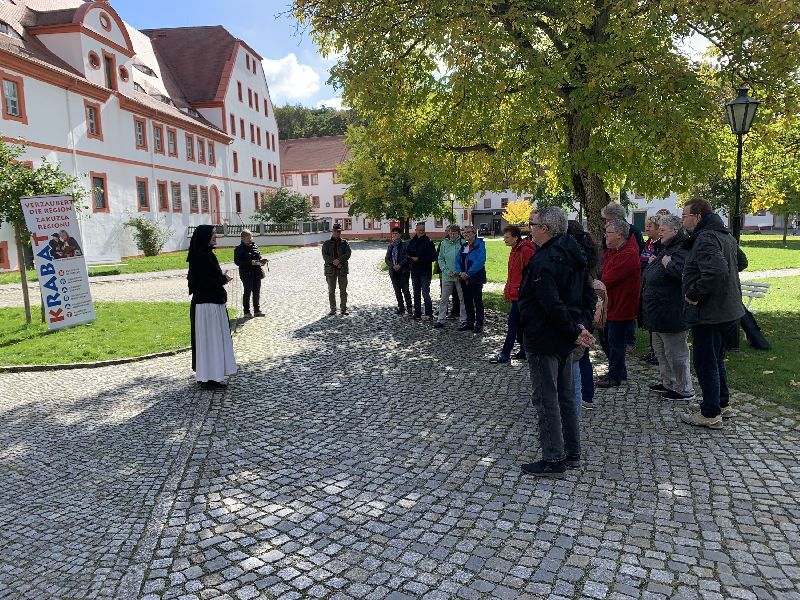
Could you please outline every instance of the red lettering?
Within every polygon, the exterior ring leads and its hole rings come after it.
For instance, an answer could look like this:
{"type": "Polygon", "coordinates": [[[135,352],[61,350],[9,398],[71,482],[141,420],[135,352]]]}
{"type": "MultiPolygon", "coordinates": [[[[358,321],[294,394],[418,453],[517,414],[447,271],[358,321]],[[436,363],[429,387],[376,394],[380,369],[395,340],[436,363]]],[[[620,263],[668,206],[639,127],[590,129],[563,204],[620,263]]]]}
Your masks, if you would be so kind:
{"type": "Polygon", "coordinates": [[[52,323],[59,322],[64,320],[64,316],[62,314],[64,310],[60,308],[57,310],[50,310],[49,312],[50,318],[49,322],[52,323]]]}

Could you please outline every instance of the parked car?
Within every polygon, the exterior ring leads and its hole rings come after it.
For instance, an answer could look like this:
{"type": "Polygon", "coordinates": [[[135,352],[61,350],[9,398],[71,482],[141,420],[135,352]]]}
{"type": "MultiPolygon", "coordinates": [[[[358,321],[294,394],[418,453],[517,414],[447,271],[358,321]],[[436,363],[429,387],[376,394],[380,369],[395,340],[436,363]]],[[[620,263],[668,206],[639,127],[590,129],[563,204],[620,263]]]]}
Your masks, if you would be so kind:
{"type": "Polygon", "coordinates": [[[478,232],[479,236],[488,236],[490,233],[490,231],[487,224],[484,223],[479,226],[478,232]]]}

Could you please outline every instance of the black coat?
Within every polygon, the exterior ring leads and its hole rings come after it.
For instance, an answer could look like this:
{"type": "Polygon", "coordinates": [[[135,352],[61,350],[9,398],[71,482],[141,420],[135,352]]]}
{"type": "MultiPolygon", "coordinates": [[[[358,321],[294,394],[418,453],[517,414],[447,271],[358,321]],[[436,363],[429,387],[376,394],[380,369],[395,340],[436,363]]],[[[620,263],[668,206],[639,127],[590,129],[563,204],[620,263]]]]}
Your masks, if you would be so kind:
{"type": "Polygon", "coordinates": [[[261,266],[252,264],[252,260],[261,260],[262,257],[257,245],[253,242],[246,244],[243,242],[234,249],[234,263],[239,267],[240,277],[244,278],[256,276],[260,278],[263,272],[261,266]]]}
{"type": "Polygon", "coordinates": [[[702,219],[685,243],[688,253],[682,277],[682,289],[683,295],[699,304],[686,306],[687,321],[689,325],[709,325],[726,323],[740,319],[744,314],[739,277],[738,272],[747,268],[747,258],[738,246],[734,237],[724,226],[719,215],[712,213],[702,219]]]}
{"type": "Polygon", "coordinates": [[[385,257],[385,263],[387,264],[390,273],[409,273],[410,269],[409,263],[414,262],[407,259],[407,249],[408,243],[402,240],[398,240],[397,257],[395,263],[392,250],[394,246],[395,242],[389,244],[385,257]],[[393,267],[395,264],[400,265],[401,268],[396,272],[394,271],[393,267]]]}
{"type": "Polygon", "coordinates": [[[686,307],[681,284],[683,271],[688,251],[683,245],[689,236],[682,227],[668,243],[662,244],[660,250],[655,254],[654,260],[647,265],[642,275],[641,310],[643,326],[648,330],[661,333],[677,333],[687,330],[686,307]],[[662,262],[663,256],[670,256],[671,260],[665,268],[662,262]]]}
{"type": "Polygon", "coordinates": [[[191,241],[187,261],[189,265],[187,277],[189,292],[192,297],[192,304],[212,303],[217,304],[225,304],[227,300],[227,295],[225,287],[227,280],[219,265],[218,260],[209,244],[213,231],[213,227],[209,225],[201,225],[196,228],[191,241]]]}
{"type": "Polygon", "coordinates": [[[408,257],[418,257],[418,261],[409,260],[408,263],[412,274],[416,274],[424,276],[432,276],[432,264],[437,258],[436,246],[426,234],[425,236],[416,236],[410,239],[406,247],[406,252],[408,257]]]}
{"type": "Polygon", "coordinates": [[[525,348],[531,355],[564,355],[575,349],[575,341],[581,332],[579,324],[590,330],[596,299],[596,295],[587,276],[587,264],[582,249],[572,237],[565,234],[552,239],[538,248],[526,267],[520,288],[518,304],[525,348]]]}

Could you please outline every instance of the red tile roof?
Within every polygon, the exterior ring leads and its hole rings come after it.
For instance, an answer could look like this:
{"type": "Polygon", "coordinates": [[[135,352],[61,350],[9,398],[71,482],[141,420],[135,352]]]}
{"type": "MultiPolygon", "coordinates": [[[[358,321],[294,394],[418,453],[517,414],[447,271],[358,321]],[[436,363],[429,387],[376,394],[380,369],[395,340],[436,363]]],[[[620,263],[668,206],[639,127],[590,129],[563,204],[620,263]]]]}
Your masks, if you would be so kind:
{"type": "Polygon", "coordinates": [[[237,40],[222,26],[171,28],[142,30],[151,40],[159,62],[166,67],[175,83],[180,89],[180,94],[190,103],[214,101],[217,97],[218,88],[225,77],[225,68],[234,50],[237,40]]]}
{"type": "Polygon", "coordinates": [[[284,140],[280,140],[281,173],[291,173],[305,171],[315,171],[334,170],[343,162],[351,157],[349,149],[345,144],[343,135],[331,136],[284,140]]]}

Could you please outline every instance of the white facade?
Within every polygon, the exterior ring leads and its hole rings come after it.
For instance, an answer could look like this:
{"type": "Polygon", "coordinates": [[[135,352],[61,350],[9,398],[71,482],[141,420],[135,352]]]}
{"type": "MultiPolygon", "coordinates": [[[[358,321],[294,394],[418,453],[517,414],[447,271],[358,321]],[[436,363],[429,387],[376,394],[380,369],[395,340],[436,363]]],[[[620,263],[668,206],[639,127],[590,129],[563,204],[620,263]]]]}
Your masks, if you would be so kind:
{"type": "MultiPolygon", "coordinates": [[[[77,9],[59,24],[63,10],[52,13],[25,13],[25,5],[0,9],[0,19],[18,33],[7,38],[19,47],[0,45],[0,79],[14,84],[18,94],[18,107],[3,100],[0,134],[5,142],[26,145],[22,160],[38,166],[42,158],[57,163],[91,192],[80,218],[86,256],[130,256],[139,254],[125,221],[138,215],[162,221],[174,231],[164,251],[184,249],[188,246],[187,227],[203,223],[236,222],[252,213],[256,197],[268,187],[277,187],[280,170],[277,128],[260,57],[243,42],[230,36],[230,54],[223,75],[213,84],[219,89],[211,102],[191,102],[166,92],[175,73],[166,73],[148,36],[125,25],[109,4],[64,0],[64,7],[77,9]],[[21,34],[36,37],[48,51],[27,48],[21,34]],[[29,25],[33,17],[43,20],[43,24],[29,25]],[[229,130],[235,114],[236,136],[229,130]],[[240,124],[244,123],[246,138],[240,137],[240,124]],[[240,84],[244,90],[241,102],[237,91],[240,84]],[[24,15],[16,23],[12,16],[24,15]]],[[[0,270],[19,268],[12,230],[6,225],[0,226],[0,270]]],[[[198,47],[198,57],[214,49],[198,47]]]]}

